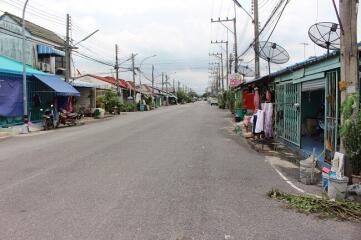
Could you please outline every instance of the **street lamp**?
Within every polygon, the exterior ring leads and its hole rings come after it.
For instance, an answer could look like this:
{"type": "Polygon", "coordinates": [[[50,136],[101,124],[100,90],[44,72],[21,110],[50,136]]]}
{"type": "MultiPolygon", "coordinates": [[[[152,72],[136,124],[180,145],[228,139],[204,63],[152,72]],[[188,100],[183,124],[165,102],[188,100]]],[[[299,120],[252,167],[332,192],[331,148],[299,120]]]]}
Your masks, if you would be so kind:
{"type": "Polygon", "coordinates": [[[158,55],[151,55],[153,56],[149,56],[143,59],[140,64],[139,67],[138,72],[139,70],[139,75],[140,91],[140,103],[142,99],[142,90],[141,75],[141,68],[143,64],[146,60],[157,56],[158,55]]]}
{"type": "Polygon", "coordinates": [[[24,129],[23,133],[27,133],[29,132],[28,123],[29,119],[28,118],[28,109],[27,92],[27,88],[26,69],[26,62],[25,43],[25,13],[27,5],[29,0],[26,0],[22,11],[22,56],[23,64],[22,62],[23,71],[22,75],[23,75],[23,112],[24,129]]]}

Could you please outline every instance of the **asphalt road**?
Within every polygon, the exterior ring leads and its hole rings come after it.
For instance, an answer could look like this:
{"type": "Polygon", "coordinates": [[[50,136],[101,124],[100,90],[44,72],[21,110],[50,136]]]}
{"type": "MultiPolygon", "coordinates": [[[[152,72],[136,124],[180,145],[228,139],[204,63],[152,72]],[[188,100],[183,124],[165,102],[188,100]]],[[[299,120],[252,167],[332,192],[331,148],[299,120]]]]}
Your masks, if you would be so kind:
{"type": "Polygon", "coordinates": [[[273,188],[294,192],[265,161],[263,157],[249,149],[242,141],[236,141],[227,129],[229,113],[202,102],[187,105],[164,108],[152,112],[132,113],[109,120],[77,127],[62,129],[44,134],[12,138],[0,141],[0,239],[46,240],[51,239],[77,240],[90,239],[98,240],[125,239],[175,239],[215,240],[228,239],[328,239],[361,239],[361,226],[350,223],[323,220],[297,213],[266,197],[266,192],[273,188]]]}

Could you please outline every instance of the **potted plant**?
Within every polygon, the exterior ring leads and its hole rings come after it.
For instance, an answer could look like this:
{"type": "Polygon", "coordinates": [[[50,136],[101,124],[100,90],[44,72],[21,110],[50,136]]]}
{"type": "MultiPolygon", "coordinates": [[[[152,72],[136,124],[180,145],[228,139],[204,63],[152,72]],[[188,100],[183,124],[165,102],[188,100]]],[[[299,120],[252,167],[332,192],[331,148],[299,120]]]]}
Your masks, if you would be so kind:
{"type": "Polygon", "coordinates": [[[347,157],[349,158],[352,168],[352,183],[361,183],[361,113],[358,109],[357,105],[359,100],[356,95],[351,95],[347,97],[342,106],[342,114],[344,121],[341,127],[341,131],[340,132],[342,139],[343,144],[346,151],[347,157]]]}

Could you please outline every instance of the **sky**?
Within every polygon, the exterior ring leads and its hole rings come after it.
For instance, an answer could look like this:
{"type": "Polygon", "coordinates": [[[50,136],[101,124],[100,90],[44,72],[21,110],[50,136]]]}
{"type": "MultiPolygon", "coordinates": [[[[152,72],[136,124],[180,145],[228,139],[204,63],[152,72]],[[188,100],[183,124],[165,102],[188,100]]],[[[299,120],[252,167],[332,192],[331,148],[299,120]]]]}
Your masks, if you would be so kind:
{"type": "MultiPolygon", "coordinates": [[[[232,36],[225,27],[218,23],[211,23],[210,18],[234,18],[234,6],[232,0],[101,0],[29,0],[29,6],[26,17],[30,21],[47,28],[63,36],[65,35],[65,17],[68,12],[71,16],[72,24],[72,38],[77,42],[98,28],[100,31],[80,45],[78,51],[106,63],[115,64],[115,44],[119,45],[119,59],[123,62],[122,67],[126,68],[130,66],[129,58],[132,53],[136,53],[136,66],[147,56],[158,55],[145,61],[142,66],[142,70],[146,76],[142,76],[142,83],[150,83],[151,71],[151,65],[155,67],[156,84],[160,87],[162,71],[170,76],[170,82],[178,81],[200,93],[204,91],[209,82],[208,63],[216,61],[208,54],[223,51],[218,45],[210,44],[211,40],[228,40],[233,43],[232,36]]],[[[285,11],[270,40],[282,46],[289,52],[290,61],[282,65],[272,65],[272,71],[278,70],[286,66],[303,60],[308,57],[324,54],[325,50],[314,45],[309,38],[307,33],[310,26],[317,22],[329,21],[333,22],[337,21],[331,0],[291,0],[285,11]],[[299,43],[308,43],[304,57],[304,46],[299,43]]],[[[241,9],[236,8],[237,20],[238,52],[242,53],[253,40],[253,25],[249,18],[241,9]]],[[[112,67],[90,61],[74,56],[75,66],[82,74],[89,73],[103,75],[112,75],[112,67]]],[[[260,26],[264,24],[278,0],[259,0],[260,26]]],[[[8,11],[17,15],[21,15],[21,7],[25,0],[0,0],[0,11],[8,11]]],[[[254,68],[253,57],[253,51],[248,51],[242,58],[244,64],[254,68]]],[[[252,14],[251,0],[239,0],[246,10],[252,14]]],[[[121,71],[120,77],[127,80],[131,80],[131,73],[121,71]]],[[[262,61],[262,75],[267,73],[267,65],[262,61]]],[[[260,40],[265,40],[269,34],[263,34],[260,40]]]]}

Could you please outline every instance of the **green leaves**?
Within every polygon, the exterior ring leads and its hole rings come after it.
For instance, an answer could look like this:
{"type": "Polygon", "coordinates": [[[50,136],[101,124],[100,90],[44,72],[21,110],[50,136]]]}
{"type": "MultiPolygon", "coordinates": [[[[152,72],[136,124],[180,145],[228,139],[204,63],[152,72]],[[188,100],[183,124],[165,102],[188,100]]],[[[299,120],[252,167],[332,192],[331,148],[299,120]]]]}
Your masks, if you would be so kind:
{"type": "Polygon", "coordinates": [[[327,198],[322,198],[314,196],[306,195],[295,195],[281,192],[274,189],[267,193],[268,197],[281,201],[287,204],[288,208],[295,209],[299,212],[307,214],[314,214],[321,218],[336,218],[340,220],[349,221],[361,221],[361,205],[357,203],[348,200],[332,201],[327,198]]]}

